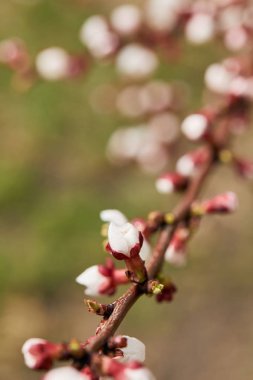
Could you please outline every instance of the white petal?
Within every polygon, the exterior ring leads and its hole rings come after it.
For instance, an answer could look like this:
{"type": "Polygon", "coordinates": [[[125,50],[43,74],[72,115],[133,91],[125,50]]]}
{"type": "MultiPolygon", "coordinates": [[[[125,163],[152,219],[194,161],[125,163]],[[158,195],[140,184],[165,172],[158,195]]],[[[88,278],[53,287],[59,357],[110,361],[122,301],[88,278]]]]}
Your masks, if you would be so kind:
{"type": "Polygon", "coordinates": [[[81,285],[86,286],[85,293],[88,295],[92,296],[99,295],[99,289],[105,280],[105,277],[100,273],[97,265],[94,265],[85,270],[85,271],[76,278],[76,282],[80,284],[81,285]]]}
{"type": "Polygon", "coordinates": [[[60,367],[62,368],[57,368],[49,371],[45,376],[43,379],[44,380],[89,380],[88,376],[84,375],[86,374],[81,374],[80,372],[75,369],[71,367],[60,367]]]}
{"type": "Polygon", "coordinates": [[[139,340],[133,337],[125,336],[123,337],[127,339],[127,346],[121,349],[124,355],[123,357],[120,357],[120,361],[123,362],[127,362],[133,360],[139,361],[140,362],[144,362],[145,360],[145,345],[139,340]]]}
{"type": "Polygon", "coordinates": [[[144,238],[142,247],[139,254],[142,260],[146,261],[150,258],[151,254],[151,247],[150,245],[145,238],[144,238]]]}
{"type": "Polygon", "coordinates": [[[122,226],[121,225],[121,230],[126,241],[128,245],[129,250],[131,250],[135,245],[139,243],[139,232],[137,228],[133,225],[131,223],[127,223],[122,226]]]}
{"type": "Polygon", "coordinates": [[[124,214],[120,211],[115,209],[107,209],[109,210],[105,210],[101,211],[100,216],[101,220],[105,222],[112,222],[117,225],[119,226],[124,224],[127,223],[127,219],[124,214]]]}
{"type": "Polygon", "coordinates": [[[108,230],[108,239],[110,246],[114,251],[122,253],[126,255],[128,255],[130,254],[128,245],[126,239],[125,239],[120,227],[114,224],[115,223],[110,223],[108,230]]]}
{"type": "Polygon", "coordinates": [[[140,368],[138,369],[126,369],[126,371],[124,371],[124,376],[125,374],[124,380],[155,380],[155,378],[151,372],[146,368],[140,368]]]}

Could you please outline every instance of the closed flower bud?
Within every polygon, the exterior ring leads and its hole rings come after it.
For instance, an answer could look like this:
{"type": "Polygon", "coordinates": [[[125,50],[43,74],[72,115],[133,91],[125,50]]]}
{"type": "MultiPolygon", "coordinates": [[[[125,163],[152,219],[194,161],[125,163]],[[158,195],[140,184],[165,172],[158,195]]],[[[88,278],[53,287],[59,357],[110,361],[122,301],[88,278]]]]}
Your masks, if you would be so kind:
{"type": "Polygon", "coordinates": [[[209,200],[207,200],[201,203],[200,206],[203,210],[204,213],[212,214],[213,213],[228,213],[233,212],[237,209],[238,205],[238,200],[236,194],[232,192],[225,192],[227,193],[220,194],[209,200]]]}
{"type": "Polygon", "coordinates": [[[133,337],[126,336],[122,336],[124,342],[123,346],[118,347],[117,352],[120,350],[120,356],[116,355],[115,359],[116,358],[121,362],[127,362],[135,360],[140,362],[144,362],[145,360],[145,345],[139,340],[133,337]]]}
{"type": "MultiPolygon", "coordinates": [[[[102,221],[110,223],[114,223],[115,225],[122,226],[122,225],[127,223],[128,221],[126,217],[121,211],[114,209],[107,209],[109,210],[104,210],[100,212],[100,217],[102,221]]],[[[149,242],[145,238],[145,225],[146,227],[145,221],[139,218],[132,221],[131,224],[133,224],[142,234],[144,238],[142,246],[139,254],[140,254],[141,259],[145,261],[150,257],[151,252],[151,248],[149,242]]]]}
{"type": "Polygon", "coordinates": [[[76,278],[77,283],[86,287],[85,294],[89,296],[96,296],[105,294],[110,295],[114,294],[116,289],[116,285],[114,279],[114,267],[111,268],[111,270],[105,266],[101,265],[94,265],[85,270],[85,271],[76,278]]]}
{"type": "Polygon", "coordinates": [[[67,52],[63,49],[59,47],[52,47],[42,51],[37,55],[36,60],[36,68],[40,76],[46,80],[55,81],[63,79],[67,77],[69,69],[70,62],[70,58],[67,52]]]}
{"type": "Polygon", "coordinates": [[[245,159],[237,158],[235,158],[233,162],[233,164],[236,170],[240,175],[246,179],[253,179],[253,161],[245,159]]]}
{"type": "Polygon", "coordinates": [[[65,366],[67,367],[64,367],[53,369],[46,374],[43,378],[43,380],[91,380],[91,377],[87,376],[87,375],[82,373],[71,367],[65,366]]]}
{"type": "Polygon", "coordinates": [[[180,174],[176,173],[169,172],[162,175],[156,180],[156,188],[159,193],[167,193],[165,194],[171,193],[175,191],[180,191],[185,189],[187,185],[188,179],[180,174]]]}
{"type": "Polygon", "coordinates": [[[200,139],[204,136],[207,131],[209,126],[209,122],[208,118],[204,115],[199,113],[200,114],[192,114],[186,117],[183,121],[181,127],[182,131],[187,138],[194,141],[200,139]]]}
{"type": "Polygon", "coordinates": [[[165,260],[168,262],[177,266],[181,266],[185,264],[186,262],[186,247],[190,234],[188,229],[184,227],[179,227],[175,232],[167,249],[165,255],[165,260]]]}
{"type": "Polygon", "coordinates": [[[25,342],[22,348],[22,352],[24,356],[25,363],[29,368],[34,369],[49,369],[52,365],[53,360],[57,355],[59,351],[59,345],[56,345],[43,339],[37,338],[31,338],[25,342]]]}
{"type": "Polygon", "coordinates": [[[204,164],[206,163],[208,157],[208,153],[206,149],[204,148],[200,148],[196,150],[188,153],[183,156],[177,161],[176,168],[177,172],[184,176],[191,176],[195,174],[196,170],[204,164]]]}
{"type": "Polygon", "coordinates": [[[126,223],[118,227],[115,223],[110,223],[108,231],[108,242],[107,249],[116,259],[121,260],[130,259],[131,257],[135,257],[139,255],[143,242],[143,237],[141,233],[130,223],[126,223]]]}
{"type": "Polygon", "coordinates": [[[116,60],[116,66],[119,73],[125,76],[129,77],[133,79],[142,79],[147,77],[154,72],[158,65],[158,60],[156,54],[151,50],[141,45],[136,43],[132,43],[124,47],[119,53],[116,60]]]}

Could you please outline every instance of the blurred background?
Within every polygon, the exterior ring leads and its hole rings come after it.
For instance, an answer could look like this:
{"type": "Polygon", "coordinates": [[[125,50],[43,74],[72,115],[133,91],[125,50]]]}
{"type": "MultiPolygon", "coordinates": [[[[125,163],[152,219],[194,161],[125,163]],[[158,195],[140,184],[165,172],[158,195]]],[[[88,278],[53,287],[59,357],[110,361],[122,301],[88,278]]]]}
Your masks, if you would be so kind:
{"type": "MultiPolygon", "coordinates": [[[[24,367],[21,349],[23,342],[30,337],[42,337],[55,341],[70,340],[73,336],[82,341],[94,334],[98,319],[88,313],[83,303],[83,289],[73,281],[86,267],[104,261],[105,254],[101,247],[99,211],[108,208],[117,208],[130,217],[145,216],[152,210],[168,210],[179,200],[177,196],[158,195],[154,186],[155,176],[141,172],[136,166],[118,167],[112,166],[105,157],[105,149],[109,136],[118,126],[132,124],[113,109],[102,113],[92,107],[90,97],[97,85],[117,82],[117,75],[111,63],[93,65],[88,73],[75,79],[55,83],[40,81],[27,90],[17,83],[10,70],[0,66],[0,306],[0,379],[39,379],[41,375],[24,367]]],[[[156,375],[158,380],[223,380],[225,376],[231,380],[251,380],[253,375],[253,304],[252,300],[253,284],[252,228],[253,220],[252,184],[238,179],[229,167],[222,167],[210,176],[203,193],[207,196],[228,190],[237,191],[240,202],[240,211],[231,216],[211,217],[204,220],[199,231],[191,243],[189,264],[184,268],[175,269],[167,265],[164,271],[172,277],[178,288],[174,303],[158,305],[152,299],[144,298],[131,310],[120,329],[122,333],[140,338],[147,346],[147,365],[156,375]]],[[[25,41],[33,57],[42,49],[52,46],[61,46],[71,52],[82,52],[84,48],[78,40],[79,27],[89,15],[96,13],[106,14],[121,1],[73,0],[11,0],[0,2],[0,38],[19,37],[25,41]]],[[[181,58],[168,63],[163,60],[155,74],[156,79],[185,81],[191,86],[184,113],[202,105],[203,74],[207,65],[222,58],[227,54],[222,45],[210,44],[204,47],[193,47],[184,43],[181,58]]],[[[234,140],[236,152],[252,157],[252,130],[234,140]]],[[[169,168],[187,145],[182,142],[171,159],[169,168]]]]}

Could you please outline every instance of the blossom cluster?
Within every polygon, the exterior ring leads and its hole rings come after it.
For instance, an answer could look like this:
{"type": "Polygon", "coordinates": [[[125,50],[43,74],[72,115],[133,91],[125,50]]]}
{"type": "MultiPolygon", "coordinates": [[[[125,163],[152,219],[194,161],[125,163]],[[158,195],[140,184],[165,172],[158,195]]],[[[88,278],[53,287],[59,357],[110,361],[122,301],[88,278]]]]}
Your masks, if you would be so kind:
{"type": "Polygon", "coordinates": [[[122,164],[134,161],[147,172],[160,173],[154,184],[158,192],[167,195],[174,192],[182,192],[184,205],[169,212],[152,212],[145,218],[139,217],[129,220],[120,210],[108,209],[101,212],[103,244],[107,258],[104,264],[92,265],[77,276],[76,282],[84,287],[86,302],[90,311],[103,317],[95,335],[83,342],[54,343],[38,338],[32,338],[25,342],[22,349],[26,365],[31,369],[46,370],[43,380],[92,380],[105,379],[128,380],[154,380],[152,373],[144,366],[145,346],[139,339],[125,335],[114,337],[113,323],[118,326],[121,320],[114,322],[114,312],[123,319],[128,309],[123,306],[130,293],[137,298],[143,294],[151,296],[159,303],[172,301],[177,290],[171,279],[163,276],[163,260],[170,265],[182,266],[186,264],[189,241],[203,217],[215,214],[230,214],[238,208],[237,195],[230,190],[201,201],[197,196],[202,182],[211,167],[220,163],[230,164],[240,176],[249,179],[253,179],[253,161],[234,152],[230,143],[230,136],[246,131],[250,123],[251,104],[253,99],[253,71],[252,60],[249,55],[253,29],[252,19],[253,9],[249,1],[219,0],[211,2],[180,0],[147,0],[143,9],[135,5],[121,5],[113,9],[109,16],[97,15],[89,17],[80,27],[79,37],[86,49],[85,53],[72,55],[60,47],[50,47],[38,53],[34,64],[24,43],[18,39],[9,39],[0,43],[0,62],[8,66],[18,75],[23,75],[30,84],[38,78],[53,81],[71,78],[87,71],[93,60],[97,62],[112,62],[120,78],[125,80],[115,96],[116,109],[125,117],[136,120],[133,126],[117,129],[109,139],[106,153],[110,160],[122,164]],[[150,78],[158,69],[160,56],[168,60],[182,37],[194,45],[205,44],[215,38],[222,41],[229,51],[238,52],[240,56],[230,57],[207,67],[204,76],[206,105],[183,117],[184,93],[179,91],[176,84],[150,78]],[[181,131],[188,141],[198,145],[178,158],[172,170],[166,170],[181,131]],[[114,296],[121,285],[131,284],[130,291],[109,305],[86,297],[114,296]],[[70,361],[70,365],[58,368],[52,368],[55,361],[70,361]]]}

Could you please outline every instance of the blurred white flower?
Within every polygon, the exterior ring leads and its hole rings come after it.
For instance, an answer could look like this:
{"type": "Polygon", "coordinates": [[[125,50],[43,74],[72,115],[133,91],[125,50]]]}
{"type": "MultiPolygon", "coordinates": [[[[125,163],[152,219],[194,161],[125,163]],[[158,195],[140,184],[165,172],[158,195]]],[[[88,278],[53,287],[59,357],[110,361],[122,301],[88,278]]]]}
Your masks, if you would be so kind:
{"type": "Polygon", "coordinates": [[[184,119],[181,125],[181,129],[185,136],[191,140],[197,140],[201,138],[205,133],[207,131],[208,125],[209,125],[208,120],[204,115],[198,114],[191,114],[184,119]]]}
{"type": "Polygon", "coordinates": [[[36,60],[36,68],[40,76],[47,80],[51,81],[55,81],[63,79],[68,75],[69,67],[69,62],[70,62],[68,53],[63,49],[59,47],[52,47],[42,51],[37,55],[36,60]]]}
{"type": "Polygon", "coordinates": [[[198,13],[200,14],[196,14],[187,22],[185,31],[186,37],[188,41],[194,44],[203,44],[209,42],[214,37],[215,31],[215,23],[212,15],[198,13]]]}
{"type": "Polygon", "coordinates": [[[138,31],[141,26],[142,20],[142,15],[140,10],[137,6],[129,4],[125,4],[117,7],[112,11],[110,19],[113,27],[117,33],[123,36],[127,36],[132,35],[138,31]]]}
{"type": "Polygon", "coordinates": [[[113,53],[116,49],[118,45],[118,38],[116,34],[111,32],[109,28],[108,24],[105,18],[99,15],[95,15],[87,19],[83,24],[80,31],[80,39],[83,44],[87,47],[92,55],[97,58],[103,58],[113,53]]]}
{"type": "Polygon", "coordinates": [[[158,65],[158,60],[156,54],[151,50],[141,45],[136,43],[132,43],[122,48],[118,54],[116,58],[116,66],[119,73],[130,78],[135,79],[142,79],[147,77],[154,72],[158,65]]]}

